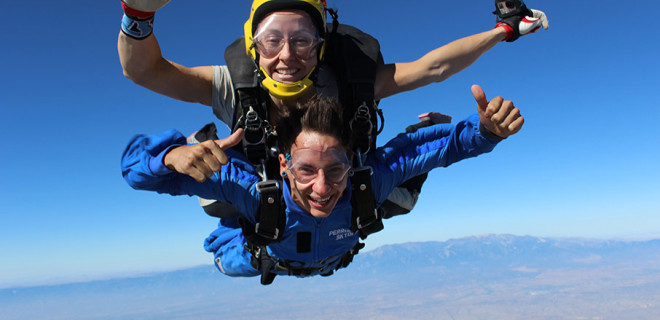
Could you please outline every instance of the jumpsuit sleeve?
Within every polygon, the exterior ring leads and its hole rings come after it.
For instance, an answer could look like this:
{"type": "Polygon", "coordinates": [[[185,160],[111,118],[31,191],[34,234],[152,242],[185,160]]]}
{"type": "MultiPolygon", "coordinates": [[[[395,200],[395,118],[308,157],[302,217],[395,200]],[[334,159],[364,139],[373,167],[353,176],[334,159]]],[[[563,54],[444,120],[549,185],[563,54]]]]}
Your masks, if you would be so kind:
{"type": "Polygon", "coordinates": [[[169,169],[163,164],[162,159],[168,150],[174,147],[186,144],[186,137],[176,130],[171,130],[164,133],[155,135],[137,135],[132,138],[123,153],[121,161],[122,174],[127,183],[136,190],[146,190],[173,195],[194,195],[209,199],[213,199],[229,203],[235,206],[241,214],[252,216],[256,210],[259,200],[255,188],[258,177],[249,163],[241,159],[240,154],[231,150],[225,150],[231,162],[204,182],[200,183],[188,176],[169,169]]]}
{"type": "Polygon", "coordinates": [[[369,155],[367,162],[374,170],[372,181],[377,204],[379,205],[385,200],[392,190],[408,179],[430,171],[435,168],[448,166],[464,159],[475,157],[481,154],[490,152],[500,140],[492,138],[481,133],[478,114],[474,114],[454,125],[448,124],[439,124],[419,129],[412,133],[404,133],[400,134],[369,155]]]}

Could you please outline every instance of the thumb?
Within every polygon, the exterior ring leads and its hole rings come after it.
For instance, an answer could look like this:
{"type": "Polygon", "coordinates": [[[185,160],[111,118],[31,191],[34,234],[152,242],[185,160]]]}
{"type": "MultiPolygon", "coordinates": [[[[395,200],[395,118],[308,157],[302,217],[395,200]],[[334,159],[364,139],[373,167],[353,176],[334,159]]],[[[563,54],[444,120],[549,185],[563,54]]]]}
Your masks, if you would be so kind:
{"type": "Polygon", "coordinates": [[[543,11],[533,9],[529,9],[532,11],[533,15],[533,17],[538,18],[540,19],[543,29],[546,30],[549,28],[549,22],[546,15],[543,11]]]}
{"type": "Polygon", "coordinates": [[[228,149],[236,145],[241,142],[242,139],[244,134],[244,130],[241,128],[239,128],[228,137],[223,139],[216,140],[214,141],[218,146],[224,150],[228,149]]]}
{"type": "Polygon", "coordinates": [[[481,113],[486,111],[488,104],[485,93],[484,92],[480,86],[475,84],[476,85],[472,85],[471,90],[474,97],[478,105],[478,108],[480,112],[481,113]]]}

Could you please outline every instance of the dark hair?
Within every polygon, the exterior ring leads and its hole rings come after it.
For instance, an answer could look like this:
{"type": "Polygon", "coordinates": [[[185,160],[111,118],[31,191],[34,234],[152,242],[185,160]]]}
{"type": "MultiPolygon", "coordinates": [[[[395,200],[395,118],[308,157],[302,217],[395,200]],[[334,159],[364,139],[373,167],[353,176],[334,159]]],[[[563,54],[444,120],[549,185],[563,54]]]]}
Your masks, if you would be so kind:
{"type": "Polygon", "coordinates": [[[298,135],[304,130],[312,131],[337,138],[344,147],[349,151],[351,147],[351,141],[350,134],[347,129],[347,125],[343,122],[342,109],[337,100],[330,98],[321,97],[316,95],[308,101],[303,103],[299,103],[296,108],[288,111],[280,120],[277,127],[278,143],[281,152],[285,153],[289,152],[298,135]]]}

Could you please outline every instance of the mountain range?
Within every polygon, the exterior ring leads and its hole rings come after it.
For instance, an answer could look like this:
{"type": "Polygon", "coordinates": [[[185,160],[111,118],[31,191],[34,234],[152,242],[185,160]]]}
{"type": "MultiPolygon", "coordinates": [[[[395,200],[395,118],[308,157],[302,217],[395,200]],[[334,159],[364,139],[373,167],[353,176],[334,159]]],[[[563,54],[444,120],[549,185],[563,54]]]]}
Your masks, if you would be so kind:
{"type": "Polygon", "coordinates": [[[261,286],[258,278],[232,278],[221,275],[212,264],[188,269],[137,277],[48,286],[0,289],[0,319],[264,319],[342,319],[349,318],[372,319],[660,319],[660,239],[641,241],[574,239],[559,239],[506,235],[483,235],[439,242],[422,242],[388,245],[358,254],[348,268],[339,270],[333,276],[307,278],[277,277],[272,285],[261,286]]]}

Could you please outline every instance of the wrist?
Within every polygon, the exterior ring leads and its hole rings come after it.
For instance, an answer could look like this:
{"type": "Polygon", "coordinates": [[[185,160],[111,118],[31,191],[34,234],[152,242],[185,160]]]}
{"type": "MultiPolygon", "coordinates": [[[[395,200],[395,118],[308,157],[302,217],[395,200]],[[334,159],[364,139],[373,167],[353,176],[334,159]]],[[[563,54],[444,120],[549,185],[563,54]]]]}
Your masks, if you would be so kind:
{"type": "Polygon", "coordinates": [[[505,24],[502,26],[495,24],[497,25],[493,28],[491,32],[494,34],[494,38],[499,41],[506,41],[508,36],[507,28],[505,28],[509,26],[505,24]]]}
{"type": "Polygon", "coordinates": [[[149,168],[154,175],[158,176],[162,176],[170,173],[175,171],[174,166],[166,160],[169,152],[178,147],[183,146],[175,144],[168,147],[160,153],[155,157],[150,160],[149,164],[149,168]]]}
{"type": "Polygon", "coordinates": [[[137,40],[141,40],[146,38],[152,34],[153,30],[153,26],[154,16],[146,19],[137,19],[131,16],[124,14],[121,25],[121,29],[124,34],[132,38],[137,40]]]}
{"type": "Polygon", "coordinates": [[[479,127],[479,131],[481,134],[483,136],[497,142],[504,140],[506,138],[497,135],[491,131],[482,123],[480,123],[479,127]]]}
{"type": "Polygon", "coordinates": [[[495,29],[500,31],[503,37],[502,41],[508,41],[513,37],[514,33],[514,31],[512,27],[508,24],[504,22],[501,21],[496,24],[495,29]]]}

